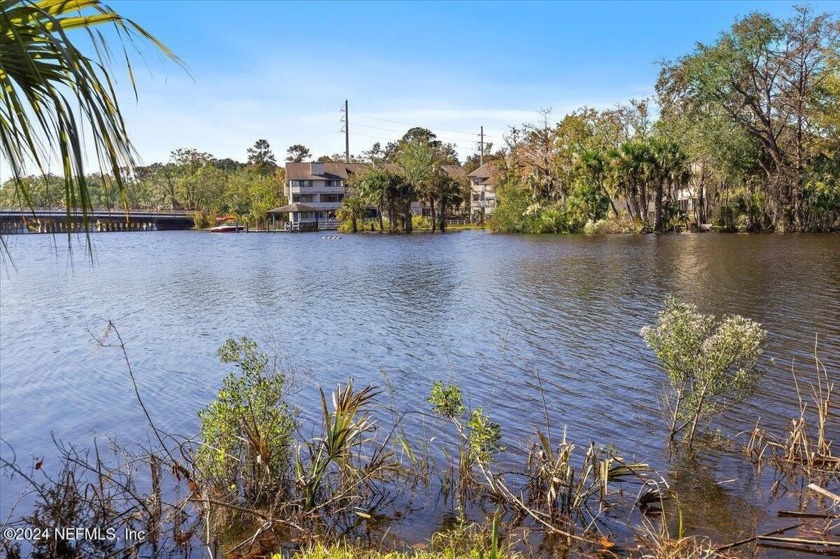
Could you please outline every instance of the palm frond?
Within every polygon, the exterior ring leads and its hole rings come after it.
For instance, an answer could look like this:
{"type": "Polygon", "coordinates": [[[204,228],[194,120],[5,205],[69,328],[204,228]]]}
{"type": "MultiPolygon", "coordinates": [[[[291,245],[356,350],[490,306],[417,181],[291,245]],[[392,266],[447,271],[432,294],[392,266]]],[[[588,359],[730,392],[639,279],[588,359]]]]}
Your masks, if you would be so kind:
{"type": "Polygon", "coordinates": [[[72,211],[80,211],[87,229],[89,212],[93,209],[87,183],[86,138],[91,138],[99,172],[111,175],[127,210],[124,176],[135,166],[137,154],[130,140],[117,97],[111,67],[112,58],[107,37],[93,27],[112,24],[122,49],[130,83],[137,94],[127,46],[147,43],[183,67],[183,62],[164,45],[132,20],[124,18],[99,0],[1,0],[0,5],[0,135],[2,156],[9,162],[20,200],[30,209],[34,209],[25,183],[21,180],[33,165],[40,175],[47,175],[53,156],[59,156],[56,164],[64,175],[65,201],[68,219],[72,211]],[[67,33],[76,30],[84,30],[94,51],[93,57],[78,49],[67,33]]]}

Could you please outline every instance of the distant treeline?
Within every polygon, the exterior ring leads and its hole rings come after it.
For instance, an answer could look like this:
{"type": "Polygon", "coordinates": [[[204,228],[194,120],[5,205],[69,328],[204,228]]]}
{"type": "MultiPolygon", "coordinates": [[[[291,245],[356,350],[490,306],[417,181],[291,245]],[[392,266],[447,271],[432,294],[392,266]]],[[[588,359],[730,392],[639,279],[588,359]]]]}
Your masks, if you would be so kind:
{"type": "MultiPolygon", "coordinates": [[[[197,227],[209,226],[217,215],[232,215],[242,221],[256,224],[265,220],[267,210],[285,203],[282,196],[284,175],[283,168],[276,165],[268,142],[261,140],[248,150],[249,158],[247,164],[228,159],[216,159],[210,154],[191,149],[179,149],[172,152],[169,162],[137,167],[127,175],[125,189],[121,192],[110,175],[90,174],[86,178],[92,208],[159,210],[185,210],[195,212],[197,227]]],[[[24,179],[25,189],[18,188],[13,179],[0,186],[0,207],[8,208],[49,207],[63,207],[65,203],[65,182],[62,177],[50,175],[46,177],[29,177],[24,179]],[[28,200],[22,197],[23,190],[28,193],[28,200]]]]}

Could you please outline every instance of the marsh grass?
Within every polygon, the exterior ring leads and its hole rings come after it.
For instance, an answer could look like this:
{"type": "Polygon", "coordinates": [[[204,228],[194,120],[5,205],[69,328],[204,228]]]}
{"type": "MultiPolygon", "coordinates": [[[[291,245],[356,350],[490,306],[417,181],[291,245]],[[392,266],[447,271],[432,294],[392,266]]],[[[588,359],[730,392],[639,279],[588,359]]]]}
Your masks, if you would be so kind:
{"type": "MultiPolygon", "coordinates": [[[[329,544],[317,543],[306,547],[300,552],[294,555],[295,559],[522,559],[524,555],[513,550],[511,544],[503,542],[500,532],[500,521],[497,513],[489,525],[470,522],[459,522],[434,534],[428,544],[422,544],[407,550],[380,550],[348,542],[341,542],[329,544]]],[[[275,553],[271,559],[278,559],[292,556],[275,553]]]]}
{"type": "Polygon", "coordinates": [[[830,432],[830,418],[837,417],[840,412],[834,391],[834,383],[827,369],[818,356],[815,344],[814,358],[815,374],[811,381],[807,381],[797,374],[795,370],[791,370],[793,388],[797,399],[799,416],[791,418],[784,433],[780,435],[773,435],[756,425],[745,448],[746,452],[756,464],[772,463],[780,472],[803,476],[810,480],[840,478],[840,456],[834,454],[835,435],[830,432]]]}
{"type": "MultiPolygon", "coordinates": [[[[24,478],[28,495],[34,496],[34,504],[29,514],[3,524],[4,528],[26,527],[49,533],[49,537],[35,539],[22,546],[9,541],[2,541],[0,557],[29,557],[36,559],[119,556],[126,557],[144,550],[154,554],[163,549],[184,551],[190,549],[190,542],[200,529],[202,519],[184,513],[188,502],[171,489],[185,481],[180,470],[167,467],[160,455],[147,449],[131,452],[112,443],[104,449],[95,441],[92,449],[82,451],[71,445],[54,440],[59,456],[54,462],[61,465],[57,472],[44,466],[41,459],[28,468],[14,459],[0,458],[0,465],[7,474],[24,478]],[[81,537],[71,533],[55,532],[54,528],[100,528],[81,537]],[[127,530],[145,534],[141,541],[133,541],[123,537],[127,530]]],[[[19,502],[27,498],[25,493],[19,502]]]]}

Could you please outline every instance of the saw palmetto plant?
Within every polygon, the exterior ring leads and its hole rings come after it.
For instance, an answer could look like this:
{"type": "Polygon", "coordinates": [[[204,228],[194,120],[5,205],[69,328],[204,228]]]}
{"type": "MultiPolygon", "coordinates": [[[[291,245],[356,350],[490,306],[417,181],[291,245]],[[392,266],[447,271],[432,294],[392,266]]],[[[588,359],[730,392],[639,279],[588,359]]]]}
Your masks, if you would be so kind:
{"type": "Polygon", "coordinates": [[[33,205],[22,177],[33,172],[45,175],[52,170],[64,176],[64,201],[69,215],[73,210],[82,212],[86,224],[91,202],[85,176],[89,171],[88,153],[95,154],[96,161],[89,164],[95,171],[110,175],[125,205],[125,175],[134,165],[136,157],[117,97],[113,68],[116,60],[123,66],[136,96],[135,82],[129,52],[149,45],[180,65],[181,61],[164,45],[141,27],[98,0],[0,0],[0,147],[0,151],[15,180],[18,198],[22,207],[32,209],[33,205]]]}

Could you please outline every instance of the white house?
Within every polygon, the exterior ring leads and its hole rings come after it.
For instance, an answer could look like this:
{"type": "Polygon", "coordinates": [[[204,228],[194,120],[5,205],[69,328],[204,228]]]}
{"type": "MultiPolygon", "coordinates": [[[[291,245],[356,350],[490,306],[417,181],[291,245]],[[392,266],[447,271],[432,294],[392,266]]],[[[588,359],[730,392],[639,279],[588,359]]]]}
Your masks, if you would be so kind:
{"type": "Polygon", "coordinates": [[[284,194],[291,204],[301,204],[312,211],[290,212],[290,223],[294,224],[318,222],[320,229],[334,228],[337,224],[335,212],[340,208],[345,196],[346,182],[349,176],[364,170],[368,167],[362,164],[303,162],[299,163],[287,163],[285,167],[286,178],[284,186],[284,194]]]}
{"type": "Polygon", "coordinates": [[[471,193],[470,210],[470,215],[475,219],[482,219],[484,216],[492,214],[496,207],[496,199],[495,186],[497,175],[497,171],[493,162],[488,162],[467,175],[470,180],[471,193]]]}

